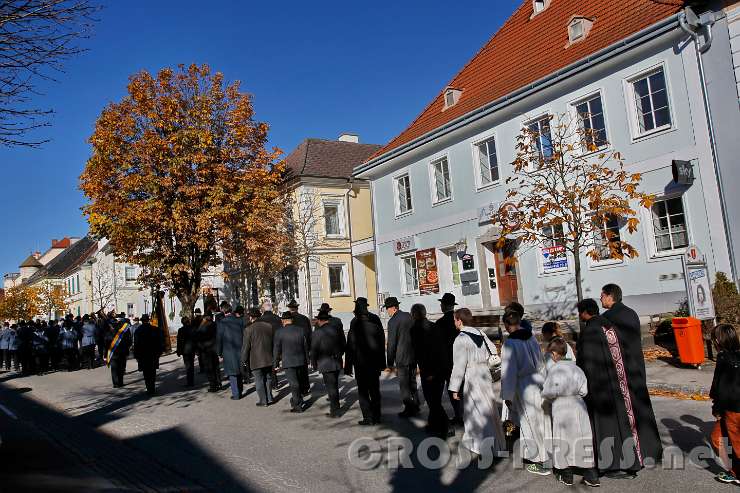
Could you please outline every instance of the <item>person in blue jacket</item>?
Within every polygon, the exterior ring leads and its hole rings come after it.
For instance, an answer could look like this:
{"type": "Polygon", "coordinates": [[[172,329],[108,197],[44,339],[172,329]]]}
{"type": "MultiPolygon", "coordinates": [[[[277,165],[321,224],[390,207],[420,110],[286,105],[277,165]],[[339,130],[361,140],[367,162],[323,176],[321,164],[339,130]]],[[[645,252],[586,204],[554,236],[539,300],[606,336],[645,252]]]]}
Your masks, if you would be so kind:
{"type": "Polygon", "coordinates": [[[98,329],[95,324],[91,321],[89,316],[86,314],[83,318],[82,322],[81,341],[82,365],[90,370],[94,368],[95,364],[95,355],[96,337],[98,329]]]}
{"type": "Polygon", "coordinates": [[[10,329],[9,322],[5,322],[3,326],[0,327],[0,369],[4,368],[10,371],[10,366],[8,346],[8,338],[10,329]]]}
{"type": "Polygon", "coordinates": [[[20,370],[20,362],[18,353],[20,345],[20,341],[17,333],[18,327],[13,323],[6,334],[8,349],[6,355],[6,367],[10,369],[11,360],[13,364],[13,368],[16,372],[20,370]]]}
{"type": "Polygon", "coordinates": [[[59,348],[63,357],[66,362],[67,371],[72,371],[78,369],[79,365],[78,336],[71,320],[65,320],[58,337],[59,343],[59,348]]]}

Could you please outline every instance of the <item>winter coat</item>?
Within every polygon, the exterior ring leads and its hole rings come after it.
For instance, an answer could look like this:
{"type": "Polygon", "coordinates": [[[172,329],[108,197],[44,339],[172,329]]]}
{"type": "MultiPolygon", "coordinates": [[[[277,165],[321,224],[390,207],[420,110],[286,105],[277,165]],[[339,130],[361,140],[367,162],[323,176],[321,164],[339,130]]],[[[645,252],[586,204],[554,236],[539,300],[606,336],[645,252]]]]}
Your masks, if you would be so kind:
{"type": "Polygon", "coordinates": [[[223,361],[224,373],[229,376],[236,376],[241,374],[241,363],[240,359],[243,342],[244,321],[242,318],[238,318],[233,314],[229,313],[220,319],[217,324],[217,349],[219,356],[223,356],[223,361]]]}
{"type": "Polygon", "coordinates": [[[96,344],[96,337],[98,329],[94,323],[90,322],[85,322],[82,327],[82,336],[81,347],[91,346],[96,344]]]}
{"type": "Polygon", "coordinates": [[[77,334],[72,327],[65,327],[61,329],[59,336],[59,347],[63,350],[76,350],[78,347],[78,339],[77,334]]]}
{"type": "Polygon", "coordinates": [[[0,350],[9,350],[10,329],[9,327],[0,327],[0,350]]]}
{"type": "Polygon", "coordinates": [[[327,324],[314,330],[311,348],[311,359],[313,367],[323,373],[337,371],[342,369],[342,355],[344,354],[346,342],[343,337],[339,337],[335,329],[327,324]]]}
{"type": "Polygon", "coordinates": [[[258,320],[244,328],[243,343],[241,353],[241,360],[242,364],[251,370],[262,368],[272,367],[273,363],[274,329],[269,323],[261,320],[258,320]]]}
{"type": "Polygon", "coordinates": [[[188,325],[184,325],[178,330],[177,337],[177,343],[176,352],[178,356],[185,355],[189,355],[195,353],[195,344],[193,338],[193,326],[189,324],[188,325]]]}
{"type": "Polygon", "coordinates": [[[273,352],[273,357],[274,367],[293,368],[307,365],[309,358],[309,348],[302,328],[292,324],[289,324],[278,330],[275,334],[273,352]]]}
{"type": "Polygon", "coordinates": [[[387,366],[391,368],[395,366],[412,366],[416,364],[414,349],[413,324],[410,314],[399,310],[388,320],[388,326],[387,366]]]}
{"type": "Polygon", "coordinates": [[[357,369],[373,371],[380,371],[386,368],[385,343],[385,334],[382,327],[369,321],[369,319],[363,317],[354,319],[347,337],[347,342],[345,356],[345,371],[351,372],[353,368],[357,369]]]}
{"type": "Polygon", "coordinates": [[[165,347],[164,334],[161,328],[152,325],[148,323],[142,323],[136,332],[134,338],[134,356],[139,364],[140,369],[148,365],[152,365],[157,369],[159,365],[159,359],[163,352],[165,347]]]}

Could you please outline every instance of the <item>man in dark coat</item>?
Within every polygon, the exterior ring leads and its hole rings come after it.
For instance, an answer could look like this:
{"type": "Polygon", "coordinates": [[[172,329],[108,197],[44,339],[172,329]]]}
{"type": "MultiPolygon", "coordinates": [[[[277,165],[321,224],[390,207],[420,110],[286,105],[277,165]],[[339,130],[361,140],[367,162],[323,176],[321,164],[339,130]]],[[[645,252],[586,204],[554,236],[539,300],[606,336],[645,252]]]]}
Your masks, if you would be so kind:
{"type": "Polygon", "coordinates": [[[155,391],[155,385],[156,371],[159,366],[159,359],[164,351],[165,343],[163,330],[150,324],[149,314],[145,314],[140,317],[141,322],[134,335],[134,356],[138,363],[139,370],[143,372],[147,395],[154,395],[155,391]]]}
{"type": "Polygon", "coordinates": [[[198,326],[194,326],[194,337],[198,350],[202,353],[209,384],[208,392],[217,392],[221,390],[220,369],[216,345],[217,339],[217,327],[213,319],[212,313],[207,311],[205,315],[202,317],[198,326]]]}
{"type": "MultiPolygon", "coordinates": [[[[95,347],[100,329],[97,325],[92,322],[86,314],[81,327],[80,338],[80,343],[83,365],[87,366],[88,370],[92,370],[95,366],[95,347]]],[[[105,357],[105,350],[101,356],[101,357],[105,357]]]]}
{"type": "MultiPolygon", "coordinates": [[[[275,333],[281,328],[284,327],[280,317],[273,313],[273,306],[271,301],[264,301],[261,307],[262,311],[262,315],[259,319],[268,323],[272,326],[275,333]]],[[[271,378],[272,378],[272,384],[273,388],[278,388],[278,383],[277,372],[273,371],[271,378]]]]}
{"type": "Polygon", "coordinates": [[[49,339],[47,335],[47,328],[43,322],[37,321],[32,337],[32,344],[35,363],[35,367],[37,374],[42,374],[48,371],[49,359],[49,339]]]}
{"type": "Polygon", "coordinates": [[[338,318],[331,315],[332,307],[327,303],[322,303],[318,311],[323,312],[329,315],[328,325],[335,330],[340,337],[344,338],[346,343],[346,336],[344,332],[342,319],[338,318]]]}
{"type": "Polygon", "coordinates": [[[110,368],[111,372],[112,381],[114,388],[120,388],[124,386],[123,379],[126,369],[126,365],[132,343],[132,338],[129,325],[124,319],[119,319],[111,318],[107,323],[108,329],[105,335],[104,343],[106,348],[106,355],[107,363],[110,368]]]}
{"type": "Polygon", "coordinates": [[[622,289],[615,284],[607,284],[602,288],[601,299],[602,306],[608,310],[602,314],[611,324],[615,330],[622,348],[626,375],[630,390],[634,397],[633,404],[636,422],[640,437],[640,444],[644,457],[658,462],[662,460],[663,450],[653,409],[646,382],[646,370],[642,342],[642,335],[639,317],[636,312],[622,303],[622,289]]]}
{"type": "MultiPolygon", "coordinates": [[[[197,344],[195,344],[195,352],[197,356],[198,362],[198,370],[199,374],[206,373],[206,368],[205,359],[202,352],[197,344]]],[[[201,324],[203,318],[201,309],[197,307],[194,311],[194,316],[192,322],[192,328],[193,334],[201,324]]]]}
{"type": "Polygon", "coordinates": [[[577,350],[577,363],[587,377],[588,393],[585,398],[594,435],[594,450],[597,455],[597,465],[600,472],[612,477],[633,477],[644,465],[645,459],[655,458],[654,444],[651,430],[647,430],[638,422],[637,408],[637,396],[631,387],[631,381],[624,360],[624,350],[616,330],[609,320],[599,315],[599,307],[594,299],[585,299],[577,304],[580,319],[586,323],[579,335],[577,350]]]}
{"type": "Polygon", "coordinates": [[[428,422],[426,429],[430,434],[444,439],[448,437],[449,423],[449,418],[442,404],[444,389],[448,387],[452,364],[447,347],[446,335],[440,325],[431,323],[426,317],[426,310],[423,304],[414,304],[411,308],[411,314],[414,324],[413,328],[415,347],[415,352],[420,370],[422,390],[429,409],[428,422]]]}
{"type": "Polygon", "coordinates": [[[193,327],[188,317],[183,317],[181,320],[181,327],[178,331],[177,338],[176,354],[182,357],[186,372],[186,387],[194,387],[194,362],[196,349],[195,348],[195,343],[193,339],[193,327]]]}
{"type": "Polygon", "coordinates": [[[224,372],[228,377],[232,394],[231,399],[236,400],[241,399],[243,388],[243,378],[240,358],[242,349],[244,325],[243,319],[236,316],[232,311],[231,304],[222,304],[222,309],[224,316],[217,322],[218,330],[218,354],[223,358],[224,372]]]}
{"type": "Polygon", "coordinates": [[[333,418],[338,418],[340,405],[338,384],[339,380],[339,372],[342,368],[342,356],[345,350],[345,343],[344,338],[340,338],[335,329],[328,325],[330,317],[327,312],[319,312],[317,319],[318,327],[314,333],[311,348],[311,359],[313,367],[321,373],[328,394],[330,405],[330,412],[326,415],[333,418]]]}
{"type": "Polygon", "coordinates": [[[17,332],[17,336],[18,349],[17,353],[21,364],[21,370],[23,375],[31,375],[34,371],[32,344],[33,327],[30,322],[20,320],[17,332]]]}
{"type": "MultiPolygon", "coordinates": [[[[287,306],[290,311],[293,315],[293,324],[302,328],[309,348],[311,347],[312,337],[312,331],[311,322],[308,317],[298,312],[299,305],[293,298],[287,306]]],[[[307,395],[310,391],[310,386],[308,366],[307,366],[299,370],[299,377],[301,385],[301,391],[303,395],[307,395]]]]}
{"type": "MultiPolygon", "coordinates": [[[[446,350],[446,355],[445,360],[449,365],[445,378],[445,389],[449,388],[449,383],[452,367],[454,342],[459,332],[455,326],[454,317],[455,306],[457,305],[455,295],[451,293],[445,293],[439,301],[443,316],[435,322],[439,333],[443,339],[443,343],[446,350]]],[[[462,399],[453,399],[452,392],[448,390],[448,396],[454,412],[453,424],[459,426],[463,426],[463,418],[462,399]]]]}
{"type": "MultiPolygon", "coordinates": [[[[60,327],[58,321],[50,321],[46,330],[46,334],[49,344],[49,354],[50,366],[52,370],[58,370],[61,360],[62,353],[59,342],[60,327]]],[[[70,322],[72,317],[68,315],[70,322]]]]}
{"type": "Polygon", "coordinates": [[[309,360],[309,348],[302,328],[292,324],[294,315],[289,311],[285,311],[282,316],[283,327],[275,333],[273,355],[274,366],[276,369],[282,367],[285,371],[291,393],[291,412],[296,413],[303,412],[303,401],[299,379],[299,368],[307,364],[309,360]]]}
{"type": "Polygon", "coordinates": [[[400,393],[404,408],[398,415],[405,418],[416,416],[419,412],[419,404],[417,388],[416,371],[417,365],[414,350],[414,344],[412,332],[413,322],[409,313],[400,310],[397,298],[388,297],[384,306],[389,316],[388,328],[387,364],[389,369],[396,368],[399,382],[400,393]]]}
{"type": "Polygon", "coordinates": [[[260,320],[261,314],[257,307],[249,310],[250,325],[245,326],[241,354],[242,367],[246,373],[251,372],[255,380],[255,387],[258,397],[257,407],[265,407],[273,403],[272,386],[273,364],[274,329],[268,322],[260,320]]]}
{"type": "Polygon", "coordinates": [[[381,397],[379,384],[380,372],[386,368],[385,347],[385,335],[382,327],[374,323],[370,322],[367,310],[356,306],[355,318],[352,322],[347,338],[345,357],[345,374],[351,376],[354,370],[358,392],[358,396],[363,418],[358,424],[365,426],[381,423],[381,397]]]}

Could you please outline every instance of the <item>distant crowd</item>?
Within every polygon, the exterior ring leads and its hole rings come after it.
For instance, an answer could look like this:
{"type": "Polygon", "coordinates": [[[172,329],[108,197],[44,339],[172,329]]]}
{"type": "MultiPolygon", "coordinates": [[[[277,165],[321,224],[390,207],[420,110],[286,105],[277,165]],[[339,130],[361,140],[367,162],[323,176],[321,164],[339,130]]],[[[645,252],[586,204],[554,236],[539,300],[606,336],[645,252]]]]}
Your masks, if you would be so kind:
{"type": "MultiPolygon", "coordinates": [[[[614,479],[633,478],[642,468],[661,462],[663,451],[647,385],[639,316],[622,302],[621,288],[610,283],[602,288],[600,303],[588,298],[577,304],[581,327],[573,347],[555,321],[541,326],[542,342],[538,341],[520,303],[507,305],[502,320],[507,334],[499,348],[476,324],[468,308],[458,308],[454,294],[446,293],[439,301],[443,316],[434,322],[428,320],[425,305],[415,304],[405,313],[396,297],[387,297],[383,307],[388,315],[387,334],[378,315],[370,312],[365,297],[355,300],[354,316],[347,331],[327,303],[323,303],[312,320],[299,312],[299,305],[293,300],[284,314],[274,314],[271,302],[247,310],[224,301],[183,319],[177,335],[176,353],[183,358],[186,387],[195,386],[195,361],[209,380],[208,392],[221,392],[222,374],[228,378],[232,401],[243,399],[245,385],[254,383],[259,408],[274,405],[279,373],[285,376],[290,393],[290,412],[305,412],[304,398],[316,390],[309,378],[312,371],[321,374],[329,403],[328,418],[341,417],[340,372],[356,380],[362,427],[382,424],[380,378],[383,371],[396,376],[403,408],[397,415],[401,418],[419,417],[422,407],[418,392],[419,383],[428,409],[426,432],[444,440],[455,435],[455,427],[463,428],[461,444],[474,457],[495,456],[518,445],[529,473],[554,476],[559,482],[573,486],[575,474],[582,476],[582,484],[597,488],[603,476],[614,479]],[[497,404],[493,382],[500,378],[502,410],[497,404]],[[452,416],[443,407],[444,394],[449,398],[452,416]]],[[[94,314],[55,322],[23,321],[0,328],[1,363],[26,375],[64,368],[70,371],[106,364],[110,367],[113,386],[121,388],[131,348],[144,377],[147,394],[155,395],[156,371],[165,348],[165,334],[144,315],[133,324],[122,314],[94,314]]],[[[740,341],[733,325],[718,325],[713,332],[713,342],[719,352],[711,395],[717,424],[711,438],[718,451],[726,455],[728,471],[716,476],[721,482],[738,484],[740,440],[740,341]],[[732,444],[731,451],[722,448],[724,442],[732,444]]]]}

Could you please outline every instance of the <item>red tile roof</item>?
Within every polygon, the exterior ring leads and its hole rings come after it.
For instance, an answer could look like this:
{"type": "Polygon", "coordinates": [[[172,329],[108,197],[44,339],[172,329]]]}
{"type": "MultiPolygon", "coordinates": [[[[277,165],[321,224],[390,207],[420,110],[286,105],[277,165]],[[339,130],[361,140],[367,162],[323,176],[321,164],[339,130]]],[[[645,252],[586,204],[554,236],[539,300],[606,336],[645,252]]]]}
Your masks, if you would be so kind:
{"type": "Polygon", "coordinates": [[[367,160],[372,159],[411,141],[453,120],[526,86],[679,12],[685,3],[681,0],[552,0],[547,9],[533,17],[532,0],[525,0],[501,28],[446,86],[463,89],[458,103],[444,111],[444,89],[407,128],[367,160]],[[586,39],[568,46],[568,24],[573,16],[585,17],[594,21],[593,27],[586,39]]]}

